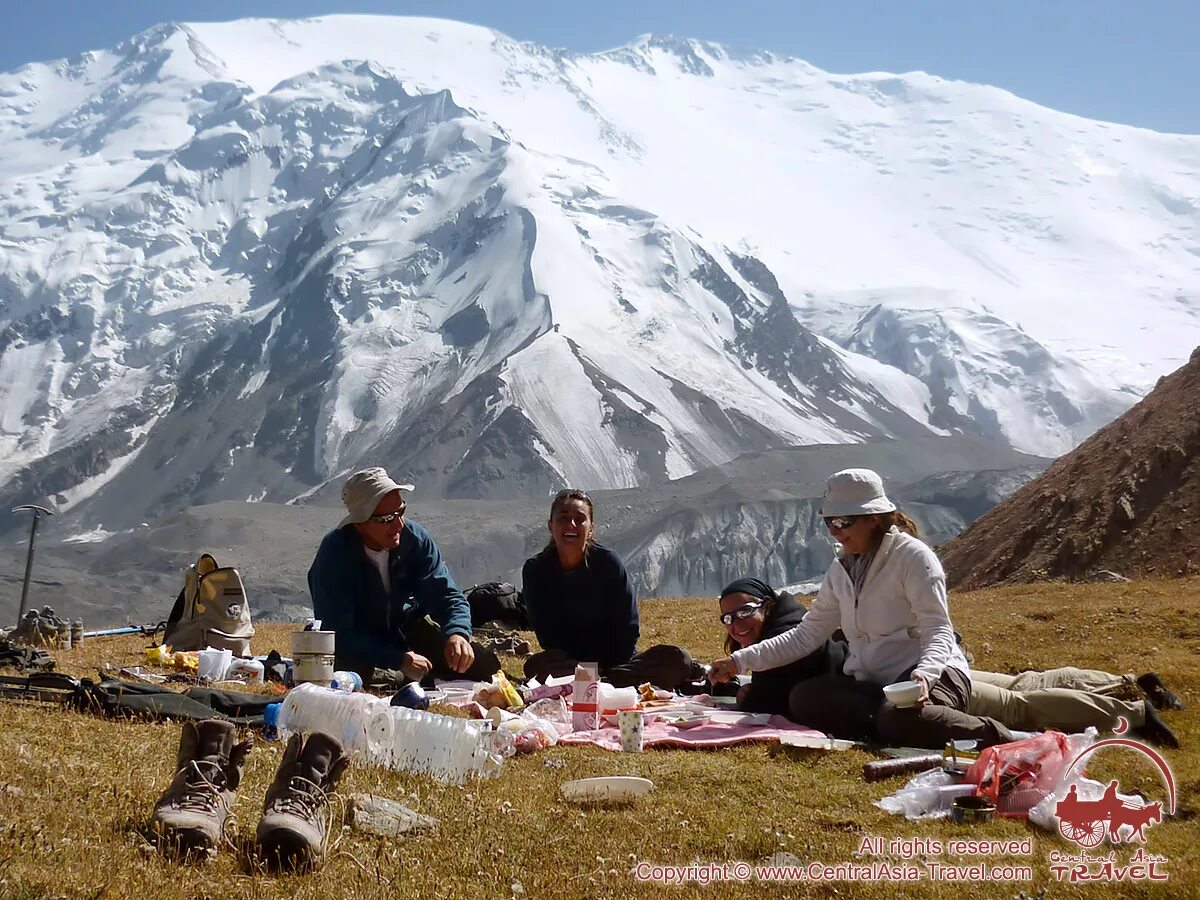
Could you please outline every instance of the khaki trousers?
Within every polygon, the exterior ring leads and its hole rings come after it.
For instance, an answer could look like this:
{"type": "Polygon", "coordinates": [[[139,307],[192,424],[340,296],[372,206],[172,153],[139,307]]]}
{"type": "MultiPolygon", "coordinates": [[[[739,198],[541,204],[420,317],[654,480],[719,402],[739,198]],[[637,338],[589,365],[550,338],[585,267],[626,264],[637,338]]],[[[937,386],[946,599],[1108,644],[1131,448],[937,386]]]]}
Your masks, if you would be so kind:
{"type": "Polygon", "coordinates": [[[972,690],[967,710],[971,715],[996,719],[1011,728],[1026,730],[1054,729],[1070,733],[1079,732],[1090,726],[1110,731],[1122,715],[1134,729],[1145,724],[1145,701],[1121,699],[1141,693],[1131,676],[1112,674],[1100,671],[1066,667],[1043,672],[1026,671],[1016,675],[971,671],[972,690]]]}

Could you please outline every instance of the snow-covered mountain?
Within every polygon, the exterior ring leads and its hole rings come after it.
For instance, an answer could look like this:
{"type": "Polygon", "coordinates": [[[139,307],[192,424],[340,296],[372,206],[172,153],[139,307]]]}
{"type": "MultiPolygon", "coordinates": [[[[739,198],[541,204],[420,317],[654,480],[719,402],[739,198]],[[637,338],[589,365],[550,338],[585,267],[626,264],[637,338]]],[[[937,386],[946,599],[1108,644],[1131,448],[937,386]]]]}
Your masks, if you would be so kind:
{"type": "Polygon", "coordinates": [[[615,488],[672,478],[766,447],[960,431],[1003,438],[1022,450],[1056,455],[1120,412],[1200,342],[1200,141],[1061,115],[991,88],[914,75],[831,76],[802,62],[692,41],[645,37],[615,51],[581,56],[514,41],[488,29],[437,20],[349,16],[307,20],[159,26],[115,48],[0,75],[0,500],[48,497],[92,527],[125,528],[169,508],[224,499],[286,500],[311,494],[358,464],[383,461],[431,495],[493,498],[537,493],[565,483],[615,488]]]}

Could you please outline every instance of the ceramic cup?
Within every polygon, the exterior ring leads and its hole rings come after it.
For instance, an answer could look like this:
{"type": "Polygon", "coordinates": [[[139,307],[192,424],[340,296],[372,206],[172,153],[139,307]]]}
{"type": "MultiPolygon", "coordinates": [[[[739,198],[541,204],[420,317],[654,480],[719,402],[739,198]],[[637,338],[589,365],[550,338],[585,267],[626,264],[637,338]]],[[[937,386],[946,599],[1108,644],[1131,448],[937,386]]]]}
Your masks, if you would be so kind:
{"type": "Polygon", "coordinates": [[[643,730],[644,722],[643,711],[638,709],[619,711],[618,716],[622,750],[628,752],[639,752],[643,750],[643,730]]]}

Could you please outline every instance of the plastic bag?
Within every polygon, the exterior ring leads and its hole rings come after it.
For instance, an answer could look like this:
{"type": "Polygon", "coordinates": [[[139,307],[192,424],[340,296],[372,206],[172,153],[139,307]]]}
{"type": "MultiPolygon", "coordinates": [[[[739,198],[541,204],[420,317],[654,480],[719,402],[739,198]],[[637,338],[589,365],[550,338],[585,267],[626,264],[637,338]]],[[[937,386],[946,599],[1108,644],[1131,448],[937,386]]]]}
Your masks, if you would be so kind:
{"type": "Polygon", "coordinates": [[[547,749],[557,744],[558,737],[550,723],[539,721],[529,725],[515,737],[515,749],[517,753],[527,753],[547,749]]]}
{"type": "Polygon", "coordinates": [[[938,767],[919,774],[893,794],[875,802],[877,807],[894,814],[904,814],[908,820],[934,819],[949,816],[954,798],[974,794],[977,788],[974,784],[960,783],[958,778],[938,767]]]}
{"type": "Polygon", "coordinates": [[[992,800],[1000,815],[1020,817],[1027,816],[1030,809],[1055,792],[1066,776],[1066,769],[1076,754],[1068,737],[1058,731],[1047,731],[1030,738],[985,748],[977,760],[966,772],[965,780],[978,786],[978,795],[992,800]]]}
{"type": "MultiPolygon", "coordinates": [[[[1040,827],[1052,831],[1058,830],[1059,822],[1056,812],[1058,801],[1066,796],[1072,784],[1076,784],[1078,795],[1081,800],[1099,800],[1103,794],[1104,786],[1083,777],[1085,765],[1081,762],[1063,774],[1054,790],[1029,809],[1029,820],[1040,827]]],[[[1097,740],[1098,732],[1095,727],[1089,727],[1083,733],[1070,735],[1067,739],[1070,747],[1069,761],[1074,759],[1097,740]]]]}
{"type": "Polygon", "coordinates": [[[560,736],[573,732],[572,716],[561,696],[536,701],[526,708],[522,714],[522,718],[546,723],[551,726],[555,736],[555,743],[560,736]]]}

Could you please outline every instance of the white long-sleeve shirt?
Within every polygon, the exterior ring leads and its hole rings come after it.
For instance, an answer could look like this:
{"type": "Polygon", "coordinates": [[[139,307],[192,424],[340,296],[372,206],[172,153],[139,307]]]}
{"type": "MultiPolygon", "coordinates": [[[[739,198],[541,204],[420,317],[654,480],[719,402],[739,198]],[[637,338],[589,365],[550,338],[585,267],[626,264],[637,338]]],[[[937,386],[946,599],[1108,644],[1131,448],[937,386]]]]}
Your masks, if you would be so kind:
{"type": "Polygon", "coordinates": [[[969,674],[969,664],[956,641],[949,616],[944,572],[935,553],[925,543],[893,527],[884,537],[867,572],[861,591],[856,591],[842,560],[835,560],[827,572],[817,596],[804,620],[789,632],[732,653],[740,672],[757,671],[784,666],[816,650],[840,626],[847,638],[850,651],[843,672],[859,680],[885,684],[892,683],[913,666],[933,684],[948,666],[969,674]]]}

